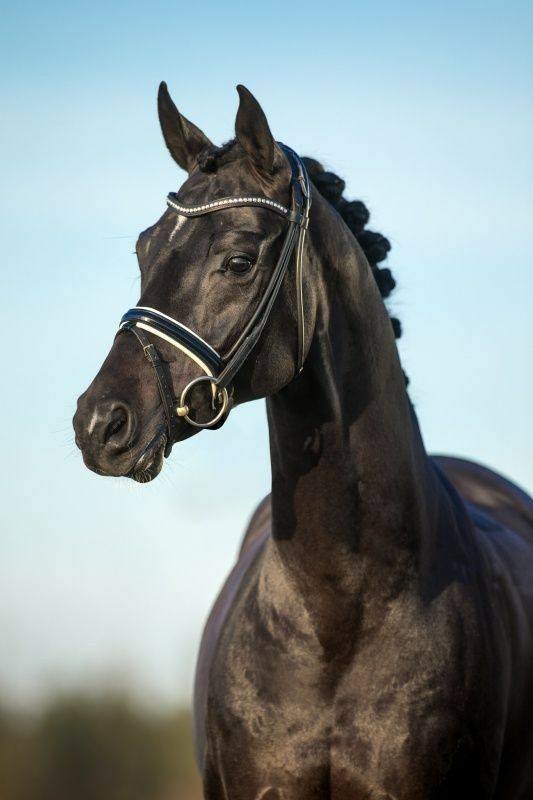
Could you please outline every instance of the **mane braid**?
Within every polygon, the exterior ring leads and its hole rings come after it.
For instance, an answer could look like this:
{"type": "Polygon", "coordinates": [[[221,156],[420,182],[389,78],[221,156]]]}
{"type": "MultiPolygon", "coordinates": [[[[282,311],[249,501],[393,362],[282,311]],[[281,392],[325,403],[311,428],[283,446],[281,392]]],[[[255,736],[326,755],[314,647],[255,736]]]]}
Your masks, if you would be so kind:
{"type": "MultiPolygon", "coordinates": [[[[368,261],[382,297],[387,299],[397,284],[389,268],[381,268],[377,265],[386,259],[391,247],[389,240],[381,234],[365,228],[370,218],[369,211],[361,200],[350,201],[343,197],[345,182],[337,175],[324,169],[322,165],[314,159],[307,157],[302,157],[313,184],[318,190],[331,204],[338,212],[359,243],[368,261]]],[[[401,324],[397,318],[391,318],[391,323],[397,339],[401,336],[401,324]]]]}
{"type": "MultiPolygon", "coordinates": [[[[381,234],[367,229],[366,226],[370,218],[370,214],[364,203],[359,200],[347,200],[343,195],[345,187],[345,182],[333,172],[326,171],[320,162],[310,157],[303,157],[303,161],[307,169],[310,179],[321,194],[338,212],[359,243],[367,259],[381,295],[384,300],[388,298],[396,286],[396,282],[389,268],[377,266],[386,259],[391,249],[391,245],[388,239],[381,234]]],[[[402,328],[400,320],[395,317],[391,317],[391,323],[396,340],[402,336],[402,328]]],[[[406,385],[410,382],[404,372],[406,385]]]]}

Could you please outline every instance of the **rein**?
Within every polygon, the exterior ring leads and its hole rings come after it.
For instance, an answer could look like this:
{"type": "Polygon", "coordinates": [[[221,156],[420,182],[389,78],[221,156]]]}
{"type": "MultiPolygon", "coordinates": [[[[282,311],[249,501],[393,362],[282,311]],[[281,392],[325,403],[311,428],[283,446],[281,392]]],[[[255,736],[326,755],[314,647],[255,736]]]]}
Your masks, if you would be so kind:
{"type": "Polygon", "coordinates": [[[176,436],[178,419],[182,418],[196,428],[213,428],[225,420],[229,405],[228,389],[258,341],[268,320],[294,252],[296,253],[295,269],[298,336],[297,375],[303,369],[305,338],[305,322],[303,300],[303,250],[311,203],[310,182],[304,164],[296,153],[287,146],[279,144],[291,164],[291,209],[267,197],[259,196],[228,197],[215,200],[199,206],[184,206],[178,202],[176,193],[169,193],[166,204],[180,216],[195,217],[234,207],[261,207],[280,215],[289,223],[279,258],[257,307],[242,332],[226,354],[222,356],[200,336],[180,322],[154,308],[137,306],[127,311],[120,321],[119,332],[129,331],[135,335],[155,373],[159,392],[166,417],[168,434],[165,455],[169,455],[176,436]],[[161,359],[155,346],[146,335],[145,331],[172,344],[198,365],[205,374],[192,380],[184,387],[176,404],[165,364],[161,359]],[[215,414],[209,421],[202,423],[190,417],[191,408],[186,401],[193,387],[202,382],[210,383],[212,391],[212,408],[215,414]]]}

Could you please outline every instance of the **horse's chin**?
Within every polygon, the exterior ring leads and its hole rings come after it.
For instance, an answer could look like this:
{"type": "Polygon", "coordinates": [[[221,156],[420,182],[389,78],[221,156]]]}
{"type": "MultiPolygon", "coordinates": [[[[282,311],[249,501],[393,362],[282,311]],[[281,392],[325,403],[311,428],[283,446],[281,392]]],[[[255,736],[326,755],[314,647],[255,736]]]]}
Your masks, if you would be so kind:
{"type": "Polygon", "coordinates": [[[160,430],[144,449],[136,463],[127,476],[140,483],[148,483],[158,476],[161,470],[164,462],[164,457],[167,440],[167,435],[165,431],[160,430]]]}

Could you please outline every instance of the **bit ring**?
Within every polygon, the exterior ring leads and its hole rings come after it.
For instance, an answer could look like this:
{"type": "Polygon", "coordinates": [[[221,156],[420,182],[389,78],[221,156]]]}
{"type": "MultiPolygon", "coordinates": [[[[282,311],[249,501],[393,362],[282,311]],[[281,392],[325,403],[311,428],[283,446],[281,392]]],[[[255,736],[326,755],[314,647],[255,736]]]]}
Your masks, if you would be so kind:
{"type": "Polygon", "coordinates": [[[215,376],[204,375],[196,378],[189,382],[181,392],[179,405],[175,409],[176,414],[187,421],[191,425],[198,428],[210,428],[217,424],[223,417],[228,409],[229,401],[229,397],[226,386],[216,392],[218,380],[215,376]],[[213,407],[215,400],[222,405],[216,415],[209,421],[205,423],[201,423],[194,420],[189,416],[190,407],[186,403],[187,395],[197,383],[208,382],[212,384],[213,392],[213,407]]]}

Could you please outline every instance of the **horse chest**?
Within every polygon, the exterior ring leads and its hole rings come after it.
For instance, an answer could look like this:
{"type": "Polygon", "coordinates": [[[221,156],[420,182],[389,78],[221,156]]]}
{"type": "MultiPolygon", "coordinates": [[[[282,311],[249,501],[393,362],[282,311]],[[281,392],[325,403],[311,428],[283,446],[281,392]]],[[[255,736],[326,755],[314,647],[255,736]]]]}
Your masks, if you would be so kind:
{"type": "Polygon", "coordinates": [[[206,730],[207,738],[206,797],[254,800],[270,789],[286,793],[265,795],[265,798],[290,797],[323,798],[327,780],[331,726],[331,707],[324,694],[320,648],[309,630],[292,623],[290,615],[278,615],[275,610],[261,608],[261,588],[255,583],[240,597],[222,635],[210,675],[206,730]]]}
{"type": "Polygon", "coordinates": [[[457,739],[457,717],[453,710],[427,685],[395,687],[393,677],[382,672],[372,686],[359,679],[359,668],[353,665],[332,695],[326,690],[324,666],[303,670],[280,659],[279,663],[266,662],[262,665],[248,653],[249,665],[224,663],[224,678],[218,675],[216,696],[211,697],[208,716],[209,769],[218,789],[206,794],[207,800],[262,798],[262,791],[269,800],[337,800],[403,798],[428,800],[427,787],[443,776],[438,752],[448,755],[448,745],[457,739]],[[431,758],[420,760],[421,751],[431,752],[431,758]]]}
{"type": "MultiPolygon", "coordinates": [[[[450,680],[454,665],[443,654],[449,643],[449,631],[408,626],[401,617],[363,647],[355,648],[353,657],[338,670],[325,662],[322,649],[305,625],[295,625],[290,614],[281,617],[277,611],[260,614],[260,591],[255,587],[242,596],[224,632],[211,673],[207,722],[206,798],[240,800],[325,800],[407,798],[411,800],[434,797],[433,787],[455,781],[454,750],[463,748],[465,761],[472,762],[475,746],[469,736],[463,738],[462,721],[467,698],[464,674],[450,680]],[[442,641],[442,653],[431,639],[436,634],[442,641]]],[[[461,780],[470,786],[468,773],[461,772],[461,780]]],[[[482,774],[478,764],[469,774],[482,774]]],[[[471,790],[479,791],[477,782],[471,790]]]]}

